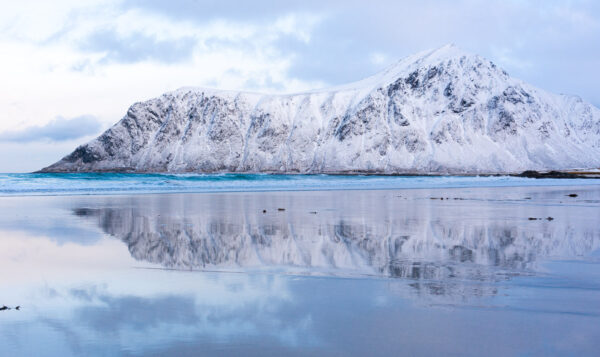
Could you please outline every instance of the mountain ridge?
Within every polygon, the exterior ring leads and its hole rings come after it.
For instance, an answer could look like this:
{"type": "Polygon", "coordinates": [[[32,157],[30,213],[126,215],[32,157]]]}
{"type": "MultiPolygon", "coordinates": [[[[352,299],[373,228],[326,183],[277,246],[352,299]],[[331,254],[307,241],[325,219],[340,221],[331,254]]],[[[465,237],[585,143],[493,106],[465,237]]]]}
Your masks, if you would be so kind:
{"type": "Polygon", "coordinates": [[[132,104],[124,118],[97,138],[81,146],[58,162],[40,171],[45,172],[83,172],[106,171],[142,172],[205,172],[441,174],[513,173],[528,170],[551,170],[600,167],[600,110],[576,97],[549,93],[516,79],[487,59],[465,52],[452,44],[406,57],[373,76],[349,84],[299,93],[274,95],[202,88],[182,88],[147,101],[132,104]]]}

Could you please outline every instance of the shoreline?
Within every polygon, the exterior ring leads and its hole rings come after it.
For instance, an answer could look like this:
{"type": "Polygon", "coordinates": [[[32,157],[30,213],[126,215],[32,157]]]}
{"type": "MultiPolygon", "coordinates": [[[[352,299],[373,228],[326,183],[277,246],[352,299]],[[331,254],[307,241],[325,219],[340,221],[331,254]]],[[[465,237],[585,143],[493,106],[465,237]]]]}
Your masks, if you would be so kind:
{"type": "MultiPolygon", "coordinates": [[[[542,190],[547,189],[566,188],[589,189],[595,186],[600,186],[600,180],[596,183],[583,183],[579,182],[571,184],[558,184],[506,185],[439,186],[399,187],[378,187],[370,188],[366,187],[348,188],[324,188],[320,189],[314,188],[298,188],[266,189],[262,190],[256,189],[246,189],[200,190],[146,191],[114,191],[104,190],[96,192],[67,192],[63,193],[57,192],[4,194],[0,192],[0,200],[7,198],[42,197],[113,197],[136,196],[202,195],[259,194],[283,194],[288,193],[292,194],[309,193],[332,193],[375,192],[402,192],[413,191],[417,192],[421,191],[458,190],[483,190],[487,189],[492,190],[515,189],[538,189],[542,190]]],[[[570,182],[566,180],[562,182],[570,182]]]]}
{"type": "Polygon", "coordinates": [[[393,177],[503,177],[501,176],[536,178],[552,178],[565,179],[582,178],[586,179],[593,178],[600,178],[600,169],[576,169],[554,170],[526,170],[519,173],[515,172],[493,173],[494,172],[472,173],[468,172],[460,173],[430,173],[408,172],[387,173],[383,172],[364,170],[359,170],[337,171],[313,173],[268,171],[254,172],[219,171],[209,172],[179,171],[170,172],[168,171],[140,171],[127,168],[122,169],[97,170],[85,171],[53,171],[44,169],[32,172],[29,174],[115,174],[138,175],[237,175],[262,175],[285,176],[370,176],[393,177]]]}

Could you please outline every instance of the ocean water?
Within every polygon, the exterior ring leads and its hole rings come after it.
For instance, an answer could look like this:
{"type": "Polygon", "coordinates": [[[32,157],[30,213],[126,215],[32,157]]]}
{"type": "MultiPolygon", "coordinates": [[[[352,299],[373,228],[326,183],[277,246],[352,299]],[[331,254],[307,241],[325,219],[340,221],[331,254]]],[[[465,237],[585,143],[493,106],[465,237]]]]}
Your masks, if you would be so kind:
{"type": "Polygon", "coordinates": [[[230,192],[340,190],[428,188],[488,187],[542,186],[557,185],[600,185],[600,179],[579,179],[571,180],[549,179],[544,180],[503,176],[380,176],[306,175],[240,174],[125,174],[103,173],[71,173],[67,174],[45,173],[26,173],[24,174],[0,174],[0,195],[62,195],[85,194],[169,193],[188,192],[230,192]]]}
{"type": "MultiPolygon", "coordinates": [[[[0,308],[0,352],[0,356],[368,356],[574,356],[596,356],[600,347],[600,187],[585,179],[585,185],[573,185],[573,181],[523,180],[529,187],[511,178],[292,177],[252,176],[248,179],[255,188],[240,192],[192,192],[194,179],[207,191],[212,189],[207,178],[176,178],[190,185],[182,194],[160,189],[147,193],[156,183],[173,177],[160,175],[73,176],[38,176],[26,191],[0,195],[0,308]],[[317,185],[318,190],[299,189],[287,179],[317,185]],[[441,188],[400,186],[437,180],[441,188]],[[339,190],[340,186],[359,182],[372,189],[339,190]],[[43,177],[61,182],[65,190],[55,191],[43,177]],[[126,191],[119,184],[129,187],[147,180],[145,189],[126,191]],[[451,180],[467,187],[446,187],[451,180]]],[[[228,181],[227,190],[238,191],[243,178],[212,178],[213,182],[228,181]]]]}

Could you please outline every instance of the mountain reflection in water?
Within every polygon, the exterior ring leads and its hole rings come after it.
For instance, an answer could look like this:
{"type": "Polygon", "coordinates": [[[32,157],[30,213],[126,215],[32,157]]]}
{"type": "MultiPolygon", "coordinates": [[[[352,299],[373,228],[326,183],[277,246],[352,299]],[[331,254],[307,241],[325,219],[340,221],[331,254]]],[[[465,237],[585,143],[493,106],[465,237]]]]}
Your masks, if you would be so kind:
{"type": "Polygon", "coordinates": [[[595,355],[599,349],[600,302],[600,188],[579,186],[563,187],[528,187],[397,190],[192,194],[4,197],[0,213],[0,252],[2,295],[1,305],[22,308],[1,311],[0,336],[5,336],[0,355],[126,355],[230,355],[291,356],[298,355],[367,356],[420,355],[500,356],[595,355]]]}
{"type": "Polygon", "coordinates": [[[550,258],[569,258],[582,256],[599,247],[600,229],[593,218],[579,213],[590,208],[585,206],[559,207],[533,202],[529,205],[511,204],[511,200],[486,200],[486,191],[480,190],[478,199],[465,199],[445,201],[431,200],[425,190],[404,198],[390,191],[364,191],[344,192],[205,195],[164,195],[131,197],[126,205],[109,203],[103,208],[74,208],[75,215],[96,219],[105,232],[125,242],[134,258],[176,269],[248,271],[272,271],[296,274],[348,276],[373,276],[414,279],[414,287],[427,290],[431,294],[447,294],[453,283],[463,282],[457,290],[472,289],[468,294],[487,294],[471,283],[500,281],[515,275],[529,274],[538,271],[538,261],[550,258]],[[552,213],[554,220],[529,220],[528,217],[545,217],[552,213]]]}

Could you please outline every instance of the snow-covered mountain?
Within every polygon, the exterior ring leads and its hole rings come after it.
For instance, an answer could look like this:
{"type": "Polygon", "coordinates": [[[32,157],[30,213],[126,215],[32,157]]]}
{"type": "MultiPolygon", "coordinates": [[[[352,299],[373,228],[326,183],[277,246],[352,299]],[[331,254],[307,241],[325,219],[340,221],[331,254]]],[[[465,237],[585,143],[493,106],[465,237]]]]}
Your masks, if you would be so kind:
{"type": "Polygon", "coordinates": [[[71,154],[43,170],[49,172],[92,171],[182,172],[385,173],[500,173],[534,170],[600,167],[600,110],[576,97],[548,93],[514,78],[488,60],[465,52],[451,44],[438,49],[410,56],[372,77],[344,86],[289,95],[274,95],[195,88],[183,88],[150,100],[132,105],[123,119],[96,139],[79,147],[71,154]]]}

